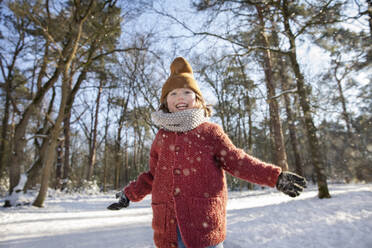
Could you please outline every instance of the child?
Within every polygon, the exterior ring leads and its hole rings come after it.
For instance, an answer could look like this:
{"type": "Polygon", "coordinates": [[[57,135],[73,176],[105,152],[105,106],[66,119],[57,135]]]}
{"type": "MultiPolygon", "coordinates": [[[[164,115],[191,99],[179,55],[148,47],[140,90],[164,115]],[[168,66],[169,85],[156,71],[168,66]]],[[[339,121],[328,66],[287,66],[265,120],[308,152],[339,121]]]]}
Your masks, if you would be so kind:
{"type": "Polygon", "coordinates": [[[219,125],[207,121],[211,111],[204,101],[198,85],[194,78],[191,66],[184,58],[178,57],[170,64],[171,74],[165,83],[162,89],[160,110],[152,114],[152,120],[160,128],[153,142],[150,153],[149,171],[139,175],[136,181],[131,182],[122,192],[118,203],[111,204],[107,209],[118,210],[128,206],[130,201],[136,202],[141,200],[148,194],[152,193],[153,225],[155,245],[160,248],[177,247],[202,248],[207,247],[221,247],[226,235],[226,219],[227,187],[225,175],[225,171],[239,178],[258,184],[273,187],[293,197],[298,196],[306,185],[305,179],[293,173],[287,172],[282,172],[280,167],[260,161],[235,147],[219,125]]]}

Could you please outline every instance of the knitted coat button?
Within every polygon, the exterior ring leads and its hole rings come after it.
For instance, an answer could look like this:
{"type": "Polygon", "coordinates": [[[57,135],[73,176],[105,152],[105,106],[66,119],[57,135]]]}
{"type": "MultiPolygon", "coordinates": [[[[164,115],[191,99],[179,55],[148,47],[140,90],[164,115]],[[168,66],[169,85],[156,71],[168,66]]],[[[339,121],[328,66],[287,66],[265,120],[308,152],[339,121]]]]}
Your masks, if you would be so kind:
{"type": "Polygon", "coordinates": [[[176,196],[180,194],[180,188],[178,187],[177,186],[174,190],[174,196],[176,196]]]}
{"type": "Polygon", "coordinates": [[[173,170],[174,175],[180,175],[181,174],[181,170],[179,169],[174,169],[174,172],[173,170]]]}

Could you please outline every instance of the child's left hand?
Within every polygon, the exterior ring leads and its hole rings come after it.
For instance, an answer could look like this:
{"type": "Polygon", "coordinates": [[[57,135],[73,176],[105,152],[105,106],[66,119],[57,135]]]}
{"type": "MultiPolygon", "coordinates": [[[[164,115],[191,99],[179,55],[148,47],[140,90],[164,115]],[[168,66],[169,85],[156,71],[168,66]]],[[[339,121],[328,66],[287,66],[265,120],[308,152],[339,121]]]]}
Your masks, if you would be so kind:
{"type": "Polygon", "coordinates": [[[130,201],[123,192],[119,192],[115,194],[116,198],[119,198],[119,202],[111,204],[111,205],[107,207],[107,209],[112,210],[120,210],[120,209],[128,207],[130,203],[130,201]]]}
{"type": "Polygon", "coordinates": [[[303,188],[306,188],[306,182],[305,178],[296,174],[291,172],[287,172],[283,171],[279,176],[276,184],[276,188],[280,191],[292,197],[295,197],[299,195],[303,190],[303,188]]]}

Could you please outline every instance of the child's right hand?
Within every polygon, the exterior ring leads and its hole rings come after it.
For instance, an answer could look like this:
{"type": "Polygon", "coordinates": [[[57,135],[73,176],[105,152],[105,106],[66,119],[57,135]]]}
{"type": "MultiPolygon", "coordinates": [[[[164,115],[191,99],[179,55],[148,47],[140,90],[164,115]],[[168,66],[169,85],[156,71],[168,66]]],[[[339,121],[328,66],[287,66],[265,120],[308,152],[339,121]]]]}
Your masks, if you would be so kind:
{"type": "Polygon", "coordinates": [[[120,210],[120,209],[128,207],[130,203],[130,201],[125,195],[123,192],[119,192],[117,193],[116,194],[116,198],[120,197],[119,202],[115,203],[112,204],[107,207],[107,209],[112,210],[120,210]]]}
{"type": "Polygon", "coordinates": [[[283,171],[279,176],[276,184],[276,188],[280,191],[292,197],[297,197],[295,196],[301,195],[300,194],[306,186],[307,183],[305,178],[301,176],[291,172],[283,171]]]}

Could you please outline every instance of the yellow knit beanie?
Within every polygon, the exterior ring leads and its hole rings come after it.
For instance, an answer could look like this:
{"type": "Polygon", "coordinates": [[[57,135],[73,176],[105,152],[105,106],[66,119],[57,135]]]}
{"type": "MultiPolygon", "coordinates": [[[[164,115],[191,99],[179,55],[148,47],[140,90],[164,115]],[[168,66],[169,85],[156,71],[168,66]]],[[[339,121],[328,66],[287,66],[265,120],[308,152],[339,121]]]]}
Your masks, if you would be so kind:
{"type": "Polygon", "coordinates": [[[194,78],[193,72],[191,66],[185,58],[181,57],[177,57],[171,64],[170,67],[171,73],[162,88],[162,91],[160,101],[162,103],[164,102],[168,93],[173,90],[179,88],[189,88],[193,90],[197,94],[202,98],[202,94],[199,87],[197,82],[194,78]]]}

